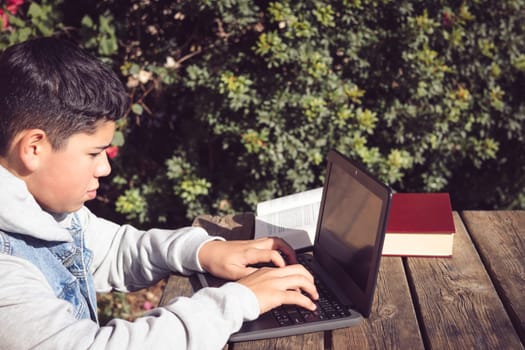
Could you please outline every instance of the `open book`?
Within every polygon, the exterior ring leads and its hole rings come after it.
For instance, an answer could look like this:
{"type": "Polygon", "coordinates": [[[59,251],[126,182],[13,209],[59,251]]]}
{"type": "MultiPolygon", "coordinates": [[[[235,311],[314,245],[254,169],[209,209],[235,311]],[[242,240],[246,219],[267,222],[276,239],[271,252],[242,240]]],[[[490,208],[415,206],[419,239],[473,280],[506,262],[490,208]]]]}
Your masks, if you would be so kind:
{"type": "Polygon", "coordinates": [[[257,209],[255,223],[255,238],[270,236],[277,236],[283,238],[296,250],[313,246],[322,195],[323,187],[314,189],[262,202],[257,205],[257,209]]]}

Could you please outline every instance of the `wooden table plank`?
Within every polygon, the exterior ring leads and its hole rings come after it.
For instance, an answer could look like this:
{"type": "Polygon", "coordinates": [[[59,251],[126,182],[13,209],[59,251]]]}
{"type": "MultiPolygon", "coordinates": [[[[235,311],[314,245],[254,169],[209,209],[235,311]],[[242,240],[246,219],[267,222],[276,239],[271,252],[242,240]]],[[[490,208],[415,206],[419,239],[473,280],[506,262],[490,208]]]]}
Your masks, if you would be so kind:
{"type": "Polygon", "coordinates": [[[496,288],[523,343],[525,343],[525,211],[464,211],[462,214],[463,220],[478,250],[488,272],[496,288]]]}
{"type": "Polygon", "coordinates": [[[193,226],[203,227],[210,235],[221,236],[228,240],[245,240],[252,239],[254,235],[255,216],[253,213],[247,212],[245,213],[241,213],[223,216],[200,215],[193,221],[193,226]]]}
{"type": "Polygon", "coordinates": [[[188,278],[189,277],[176,274],[174,274],[169,277],[164,290],[163,294],[159,303],[159,306],[163,306],[169,303],[170,301],[179,296],[189,297],[193,295],[194,293],[188,278]]]}
{"type": "Polygon", "coordinates": [[[407,258],[407,272],[416,303],[416,311],[419,316],[424,341],[427,348],[442,349],[524,349],[502,303],[458,214],[454,213],[456,232],[454,240],[454,250],[452,258],[407,258]]]}
{"type": "Polygon", "coordinates": [[[424,349],[423,343],[415,313],[402,260],[398,257],[382,257],[378,279],[378,283],[370,317],[356,327],[332,331],[332,349],[424,349]]]}
{"type": "MultiPolygon", "coordinates": [[[[348,348],[409,349],[523,349],[524,310],[525,254],[525,211],[509,212],[462,212],[469,233],[458,215],[454,214],[457,233],[455,237],[453,258],[407,258],[383,257],[371,316],[359,326],[335,331],[251,342],[228,344],[224,349],[344,349],[348,348]]],[[[253,226],[253,215],[243,215],[226,218],[206,217],[201,222],[212,233],[234,239],[248,239],[253,226]]],[[[168,280],[161,302],[161,306],[178,295],[190,296],[193,292],[187,278],[175,275],[168,280]]]]}
{"type": "Polygon", "coordinates": [[[229,350],[238,350],[240,349],[251,350],[255,349],[260,350],[299,350],[297,349],[306,350],[324,350],[324,335],[322,331],[317,333],[313,333],[302,335],[276,338],[253,341],[234,343],[229,343],[229,350]]]}

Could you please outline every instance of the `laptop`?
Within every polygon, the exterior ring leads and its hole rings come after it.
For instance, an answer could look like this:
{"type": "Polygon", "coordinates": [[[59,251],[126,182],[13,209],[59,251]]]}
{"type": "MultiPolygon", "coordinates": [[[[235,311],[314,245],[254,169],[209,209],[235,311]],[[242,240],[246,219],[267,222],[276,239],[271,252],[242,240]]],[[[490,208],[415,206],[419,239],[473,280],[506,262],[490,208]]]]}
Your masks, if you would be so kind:
{"type": "MultiPolygon", "coordinates": [[[[357,325],[370,314],[376,284],[392,193],[391,189],[368,172],[364,167],[332,149],[327,156],[327,167],[314,244],[310,252],[297,254],[298,259],[314,276],[319,293],[323,295],[318,302],[318,310],[314,313],[296,306],[285,305],[260,315],[257,320],[244,322],[240,330],[230,336],[230,342],[245,341],[293,335],[330,330],[357,325]]],[[[218,286],[225,282],[208,274],[196,274],[192,280],[193,289],[218,286]]]]}

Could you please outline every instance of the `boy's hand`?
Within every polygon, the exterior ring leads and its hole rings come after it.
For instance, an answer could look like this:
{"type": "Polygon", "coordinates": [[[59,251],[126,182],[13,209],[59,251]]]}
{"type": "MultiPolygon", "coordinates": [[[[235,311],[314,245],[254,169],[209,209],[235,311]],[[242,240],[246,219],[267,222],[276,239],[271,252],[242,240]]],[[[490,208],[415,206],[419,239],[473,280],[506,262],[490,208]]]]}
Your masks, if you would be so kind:
{"type": "Polygon", "coordinates": [[[262,268],[250,275],[238,281],[238,283],[245,285],[253,291],[259,301],[260,313],[263,313],[283,304],[295,304],[312,311],[317,308],[311,299],[317,300],[319,296],[314,284],[314,280],[311,274],[301,265],[296,264],[287,266],[282,268],[262,268]],[[302,291],[306,292],[310,298],[302,293],[302,291]]]}
{"type": "Polygon", "coordinates": [[[292,248],[282,239],[275,237],[268,237],[255,240],[231,241],[211,241],[204,244],[201,248],[198,254],[199,261],[202,267],[208,272],[218,277],[230,280],[237,280],[254,272],[258,269],[250,265],[260,263],[272,263],[277,267],[283,267],[289,264],[293,264],[297,263],[295,254],[292,248]]]}

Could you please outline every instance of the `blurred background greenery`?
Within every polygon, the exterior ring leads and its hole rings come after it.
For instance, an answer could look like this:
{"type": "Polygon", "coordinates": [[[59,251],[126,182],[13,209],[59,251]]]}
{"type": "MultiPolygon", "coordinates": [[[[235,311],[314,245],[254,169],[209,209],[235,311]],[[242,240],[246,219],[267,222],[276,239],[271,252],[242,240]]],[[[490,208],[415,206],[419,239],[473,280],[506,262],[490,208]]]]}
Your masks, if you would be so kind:
{"type": "Polygon", "coordinates": [[[317,1],[187,0],[169,1],[5,0],[1,2],[0,49],[32,37],[55,35],[72,39],[112,66],[126,85],[134,104],[119,124],[112,151],[113,174],[107,179],[97,200],[88,204],[95,212],[120,222],[131,222],[138,226],[170,226],[187,224],[199,213],[223,214],[238,211],[253,211],[260,201],[322,185],[325,155],[331,147],[359,160],[397,191],[449,191],[454,209],[525,208],[524,102],[525,78],[525,1],[414,1],[360,0],[317,1]]]}

